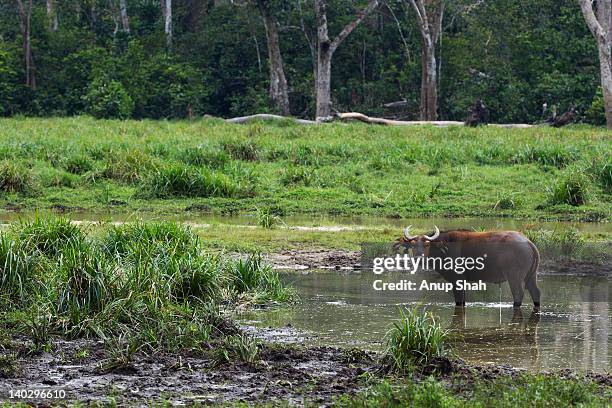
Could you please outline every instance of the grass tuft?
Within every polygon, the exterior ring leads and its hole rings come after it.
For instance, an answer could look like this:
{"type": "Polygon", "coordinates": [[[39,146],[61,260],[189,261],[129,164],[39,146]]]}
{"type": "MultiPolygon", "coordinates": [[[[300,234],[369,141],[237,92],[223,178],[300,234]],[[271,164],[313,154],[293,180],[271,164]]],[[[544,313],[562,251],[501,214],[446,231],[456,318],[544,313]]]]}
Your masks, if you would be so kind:
{"type": "Polygon", "coordinates": [[[564,176],[557,180],[557,182],[549,193],[548,203],[551,205],[558,205],[562,204],[574,206],[578,206],[585,205],[588,201],[590,194],[590,186],[592,185],[592,181],[584,172],[577,170],[572,170],[564,176]]]}
{"type": "Polygon", "coordinates": [[[151,173],[143,185],[143,189],[146,195],[158,198],[181,197],[230,197],[236,195],[238,191],[238,187],[231,179],[224,175],[219,173],[213,173],[205,169],[197,169],[176,164],[162,167],[151,173]]]}
{"type": "Polygon", "coordinates": [[[34,189],[35,186],[34,177],[31,170],[23,165],[13,161],[5,160],[0,163],[0,190],[9,193],[20,193],[24,194],[31,193],[34,189]]]}
{"type": "Polygon", "coordinates": [[[383,356],[382,365],[387,371],[403,374],[412,371],[415,367],[426,364],[433,358],[446,356],[449,350],[447,342],[448,334],[436,320],[431,312],[422,312],[415,307],[411,309],[400,310],[400,319],[386,335],[387,340],[386,349],[383,356]]]}

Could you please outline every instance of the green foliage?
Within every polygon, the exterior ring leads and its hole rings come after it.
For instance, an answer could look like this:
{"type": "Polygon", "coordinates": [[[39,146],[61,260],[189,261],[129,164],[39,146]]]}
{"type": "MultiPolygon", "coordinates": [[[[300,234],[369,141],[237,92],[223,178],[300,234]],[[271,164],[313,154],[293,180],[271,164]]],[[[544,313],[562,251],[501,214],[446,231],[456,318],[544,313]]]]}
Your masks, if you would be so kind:
{"type": "Polygon", "coordinates": [[[560,177],[549,193],[548,204],[553,205],[565,204],[573,206],[580,206],[586,204],[590,196],[590,192],[592,181],[582,170],[574,169],[560,177]]]}
{"type": "Polygon", "coordinates": [[[222,344],[214,351],[214,361],[215,365],[221,365],[238,361],[253,364],[259,361],[259,344],[254,338],[245,334],[238,334],[225,337],[222,344]]]}
{"type": "Polygon", "coordinates": [[[34,177],[31,169],[18,162],[14,161],[5,160],[0,163],[0,190],[9,193],[30,193],[35,189],[34,177]]]}
{"type": "Polygon", "coordinates": [[[154,197],[162,198],[173,197],[211,197],[215,196],[228,197],[235,195],[238,191],[237,187],[233,181],[223,174],[211,172],[204,168],[198,169],[175,164],[162,167],[151,173],[147,180],[145,180],[144,187],[145,194],[154,197]]]}
{"type": "MultiPolygon", "coordinates": [[[[205,252],[194,234],[189,228],[173,223],[133,223],[112,227],[91,236],[79,227],[63,219],[35,220],[14,225],[8,234],[0,238],[0,259],[5,265],[0,276],[0,300],[5,311],[22,311],[26,317],[20,331],[31,338],[38,349],[46,348],[51,335],[58,334],[71,337],[92,336],[121,343],[121,358],[139,351],[203,347],[216,336],[237,332],[222,316],[218,304],[243,300],[289,300],[290,292],[280,282],[277,275],[261,259],[247,263],[225,260],[205,252]],[[241,277],[251,276],[240,288],[241,298],[237,298],[237,269],[243,272],[241,277]]],[[[240,347],[232,348],[239,357],[251,361],[254,354],[250,346],[241,351],[240,347]]],[[[108,362],[113,364],[126,359],[111,358],[108,362]]]]}
{"type": "Polygon", "coordinates": [[[394,323],[394,327],[386,334],[386,347],[382,361],[383,368],[393,372],[404,373],[411,371],[416,367],[425,364],[435,357],[443,357],[448,353],[449,349],[447,342],[448,335],[430,312],[421,311],[415,307],[411,309],[400,310],[400,321],[394,323]]]}
{"type": "Polygon", "coordinates": [[[87,111],[96,118],[107,118],[126,119],[131,117],[134,109],[134,102],[121,83],[115,80],[110,80],[103,77],[94,79],[91,83],[85,99],[87,103],[87,111]]]}
{"type": "Polygon", "coordinates": [[[539,408],[550,408],[562,406],[599,407],[606,406],[611,393],[607,390],[598,388],[597,384],[584,378],[568,379],[553,375],[537,374],[523,374],[516,377],[502,376],[488,380],[480,379],[470,383],[459,383],[454,387],[449,387],[432,377],[427,378],[420,382],[408,381],[404,383],[393,383],[385,380],[367,388],[354,396],[344,396],[336,401],[334,407],[404,407],[408,406],[418,408],[445,407],[445,408],[484,407],[514,408],[521,405],[539,408]]]}
{"type": "Polygon", "coordinates": [[[597,92],[593,98],[592,102],[588,109],[586,110],[585,114],[587,122],[596,125],[606,125],[605,111],[605,107],[603,95],[601,86],[597,90],[597,92]]]}

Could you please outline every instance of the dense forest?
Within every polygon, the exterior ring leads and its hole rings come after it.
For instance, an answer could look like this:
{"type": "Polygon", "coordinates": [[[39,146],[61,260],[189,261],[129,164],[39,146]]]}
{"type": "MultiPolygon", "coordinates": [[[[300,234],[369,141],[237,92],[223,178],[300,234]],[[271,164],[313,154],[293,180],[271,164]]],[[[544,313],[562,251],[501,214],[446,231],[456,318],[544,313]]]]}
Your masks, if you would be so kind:
{"type": "Polygon", "coordinates": [[[272,112],[310,118],[327,115],[332,111],[357,111],[372,115],[408,119],[437,119],[464,120],[469,108],[479,97],[488,108],[492,122],[538,122],[556,110],[560,112],[575,107],[580,121],[597,124],[605,123],[598,48],[577,0],[417,0],[359,1],[337,0],[235,0],[0,0],[0,115],[60,116],[87,113],[97,117],[140,118],[182,118],[206,114],[227,117],[263,112],[272,112]],[[317,101],[317,89],[331,88],[331,101],[317,101]]]}

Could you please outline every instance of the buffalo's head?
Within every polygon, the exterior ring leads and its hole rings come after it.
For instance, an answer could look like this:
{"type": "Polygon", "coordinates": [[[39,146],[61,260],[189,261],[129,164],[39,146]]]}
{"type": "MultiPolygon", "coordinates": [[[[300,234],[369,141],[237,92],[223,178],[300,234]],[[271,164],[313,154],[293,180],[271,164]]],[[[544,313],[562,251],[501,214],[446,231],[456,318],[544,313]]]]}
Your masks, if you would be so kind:
{"type": "Polygon", "coordinates": [[[434,232],[431,236],[423,234],[421,235],[410,235],[410,228],[413,226],[409,226],[404,229],[403,234],[396,242],[394,246],[396,250],[404,249],[404,251],[412,251],[412,256],[423,256],[428,257],[432,243],[439,238],[440,232],[437,226],[434,226],[434,232]]]}

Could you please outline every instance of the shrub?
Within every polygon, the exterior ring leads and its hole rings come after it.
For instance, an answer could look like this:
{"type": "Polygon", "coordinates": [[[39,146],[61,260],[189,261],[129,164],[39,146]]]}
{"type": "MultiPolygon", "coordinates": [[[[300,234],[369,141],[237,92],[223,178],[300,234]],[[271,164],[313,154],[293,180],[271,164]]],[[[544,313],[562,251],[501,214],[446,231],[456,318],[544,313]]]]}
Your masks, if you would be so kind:
{"type": "Polygon", "coordinates": [[[435,357],[445,356],[448,352],[447,333],[435,319],[431,312],[421,312],[416,308],[400,310],[400,321],[394,323],[394,327],[386,334],[387,340],[386,349],[383,356],[383,366],[388,370],[393,372],[404,373],[412,370],[415,366],[425,364],[435,357]]]}
{"type": "Polygon", "coordinates": [[[34,178],[31,169],[13,161],[6,160],[0,163],[0,190],[10,193],[31,193],[34,189],[34,178]]]}
{"type": "Polygon", "coordinates": [[[130,149],[128,150],[120,150],[116,151],[110,150],[106,156],[105,162],[105,166],[102,172],[103,177],[120,181],[129,182],[135,182],[141,180],[147,172],[152,171],[156,166],[156,161],[149,155],[137,149],[130,149]]]}
{"type": "Polygon", "coordinates": [[[588,168],[589,173],[597,180],[604,190],[604,191],[608,193],[612,193],[612,155],[607,157],[598,157],[593,160],[588,168]]]}
{"type": "Polygon", "coordinates": [[[584,172],[577,170],[573,170],[558,180],[550,192],[548,202],[550,205],[569,204],[567,205],[578,206],[583,205],[587,203],[590,192],[590,185],[592,181],[584,172]]]}
{"type": "Polygon", "coordinates": [[[537,164],[553,166],[561,168],[569,164],[573,161],[579,158],[579,152],[574,148],[568,148],[560,144],[554,144],[548,145],[538,144],[540,145],[530,146],[528,145],[514,155],[513,160],[516,163],[537,163],[537,164]]]}
{"type": "Polygon", "coordinates": [[[179,196],[180,197],[211,197],[215,196],[224,197],[229,197],[235,195],[238,189],[235,183],[225,175],[211,172],[205,169],[197,169],[175,164],[165,166],[152,173],[145,182],[143,186],[144,193],[152,197],[162,198],[179,196]]]}
{"type": "Polygon", "coordinates": [[[0,293],[6,294],[11,298],[17,298],[23,301],[29,286],[32,282],[32,275],[35,265],[35,256],[29,254],[14,240],[4,234],[0,234],[0,293]]]}
{"type": "Polygon", "coordinates": [[[256,300],[267,300],[286,301],[291,298],[292,294],[290,290],[283,285],[278,274],[274,272],[271,266],[264,261],[263,257],[259,254],[254,254],[245,259],[241,259],[230,266],[229,271],[229,277],[232,284],[231,286],[238,295],[249,295],[256,300]]]}
{"type": "Polygon", "coordinates": [[[186,164],[197,166],[206,166],[215,168],[219,168],[229,162],[229,156],[226,152],[215,147],[210,147],[201,145],[196,147],[189,147],[184,149],[178,153],[178,158],[186,164]]]}
{"type": "Polygon", "coordinates": [[[516,196],[520,193],[515,192],[513,193],[506,193],[498,194],[498,199],[493,208],[496,209],[503,209],[501,210],[510,209],[514,209],[520,206],[521,204],[520,198],[516,196]]]}
{"type": "Polygon", "coordinates": [[[603,95],[601,86],[599,87],[594,97],[590,106],[585,112],[586,122],[596,125],[606,125],[605,111],[605,107],[603,95]]]}
{"type": "Polygon", "coordinates": [[[134,102],[121,83],[117,81],[104,78],[96,78],[91,83],[85,98],[87,106],[87,111],[93,116],[97,118],[104,118],[127,119],[131,117],[134,109],[134,102]]]}
{"type": "Polygon", "coordinates": [[[63,168],[68,172],[74,174],[80,175],[84,173],[93,169],[93,163],[87,156],[83,155],[74,155],[67,157],[63,163],[63,168]]]}
{"type": "Polygon", "coordinates": [[[55,257],[61,253],[73,242],[81,242],[85,240],[85,235],[80,228],[69,220],[64,218],[50,218],[44,219],[37,216],[32,221],[23,221],[13,226],[13,230],[26,251],[30,253],[34,252],[38,252],[49,257],[55,257]]]}
{"type": "Polygon", "coordinates": [[[238,160],[251,161],[255,161],[259,159],[259,152],[256,144],[249,140],[227,140],[222,142],[222,147],[233,159],[238,160]]]}

